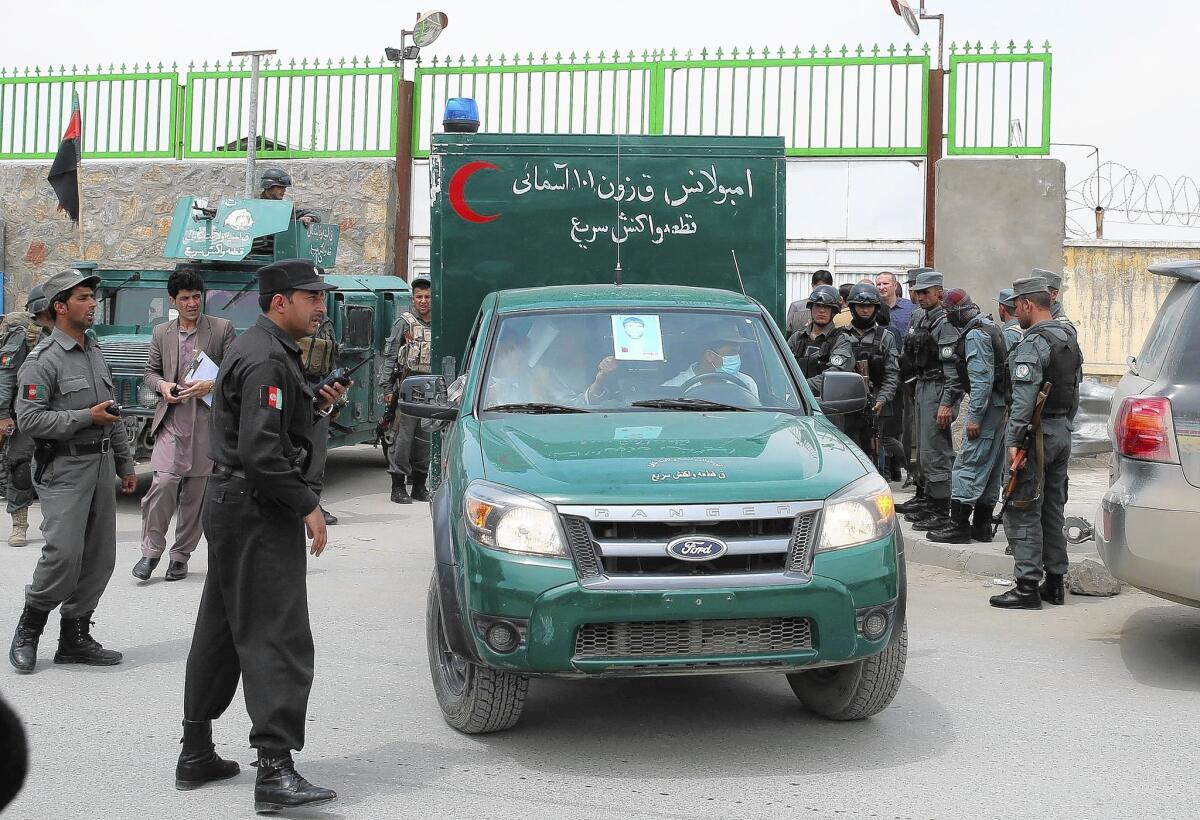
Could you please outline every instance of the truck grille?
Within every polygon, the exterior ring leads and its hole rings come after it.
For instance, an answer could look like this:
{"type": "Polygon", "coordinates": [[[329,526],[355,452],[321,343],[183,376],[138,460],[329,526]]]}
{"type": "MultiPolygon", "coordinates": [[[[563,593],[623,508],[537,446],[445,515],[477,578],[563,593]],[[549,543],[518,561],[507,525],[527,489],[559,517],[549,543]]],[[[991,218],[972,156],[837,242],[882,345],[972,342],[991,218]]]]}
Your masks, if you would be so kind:
{"type": "Polygon", "coordinates": [[[103,356],[115,375],[135,375],[141,379],[148,359],[149,347],[149,342],[105,342],[102,338],[99,343],[103,356]]]}
{"type": "Polygon", "coordinates": [[[792,652],[812,648],[812,632],[810,620],[802,618],[781,617],[777,618],[680,621],[655,621],[583,624],[577,631],[575,643],[575,657],[581,659],[600,658],[673,657],[695,655],[730,655],[792,652]]]}

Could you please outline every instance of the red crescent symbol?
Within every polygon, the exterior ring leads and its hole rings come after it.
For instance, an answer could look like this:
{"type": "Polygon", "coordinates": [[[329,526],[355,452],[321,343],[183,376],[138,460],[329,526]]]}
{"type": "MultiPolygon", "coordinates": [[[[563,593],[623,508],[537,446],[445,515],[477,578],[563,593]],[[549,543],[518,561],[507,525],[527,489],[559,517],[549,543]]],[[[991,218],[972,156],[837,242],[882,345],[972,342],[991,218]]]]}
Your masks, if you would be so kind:
{"type": "Polygon", "coordinates": [[[464,193],[465,186],[470,177],[476,172],[487,169],[494,170],[499,170],[497,166],[489,162],[483,161],[473,161],[464,165],[454,173],[449,183],[448,194],[451,205],[456,213],[466,221],[474,223],[484,223],[492,221],[500,217],[499,213],[488,215],[480,214],[472,209],[466,201],[464,193]]]}

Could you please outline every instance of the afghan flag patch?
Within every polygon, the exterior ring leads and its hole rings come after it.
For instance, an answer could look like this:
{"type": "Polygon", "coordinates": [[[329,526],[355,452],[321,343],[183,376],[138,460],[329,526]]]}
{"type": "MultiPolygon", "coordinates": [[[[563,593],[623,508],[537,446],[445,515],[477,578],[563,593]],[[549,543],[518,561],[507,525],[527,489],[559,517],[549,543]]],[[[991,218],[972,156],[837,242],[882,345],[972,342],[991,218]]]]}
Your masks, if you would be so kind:
{"type": "Polygon", "coordinates": [[[7,367],[12,364],[13,358],[13,354],[9,353],[0,354],[0,367],[7,367]]]}
{"type": "Polygon", "coordinates": [[[264,386],[260,388],[260,407],[267,407],[282,411],[284,402],[283,392],[280,387],[272,386],[264,386]]]}
{"type": "Polygon", "coordinates": [[[25,399],[31,401],[41,401],[47,398],[48,392],[45,385],[31,384],[23,386],[22,390],[25,399]]]}

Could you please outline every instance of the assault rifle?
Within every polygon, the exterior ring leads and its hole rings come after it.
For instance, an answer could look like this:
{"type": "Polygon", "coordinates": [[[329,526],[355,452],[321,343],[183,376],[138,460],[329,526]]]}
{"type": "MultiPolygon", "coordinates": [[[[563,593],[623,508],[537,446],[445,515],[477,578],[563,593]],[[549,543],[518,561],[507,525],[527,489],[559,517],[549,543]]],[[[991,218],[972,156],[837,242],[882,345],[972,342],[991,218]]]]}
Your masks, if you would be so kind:
{"type": "Polygon", "coordinates": [[[398,407],[401,369],[398,365],[393,371],[385,392],[391,395],[391,400],[387,404],[382,418],[376,427],[373,446],[379,446],[384,440],[386,433],[394,425],[398,407]]]}
{"type": "Polygon", "coordinates": [[[1030,422],[1024,426],[1016,452],[1009,465],[1010,475],[1004,488],[1002,505],[992,520],[992,534],[994,538],[1003,521],[1003,517],[1010,503],[1017,486],[1020,472],[1027,464],[1029,450],[1036,432],[1040,429],[1043,409],[1052,387],[1051,383],[1046,382],[1039,391],[1030,422]]]}

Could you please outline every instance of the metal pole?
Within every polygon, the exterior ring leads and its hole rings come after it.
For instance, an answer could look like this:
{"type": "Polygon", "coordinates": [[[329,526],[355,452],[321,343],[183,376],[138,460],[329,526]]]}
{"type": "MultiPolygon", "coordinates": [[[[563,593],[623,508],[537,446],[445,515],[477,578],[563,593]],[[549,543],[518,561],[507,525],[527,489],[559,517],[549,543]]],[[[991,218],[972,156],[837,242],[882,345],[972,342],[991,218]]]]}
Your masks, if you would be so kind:
{"type": "Polygon", "coordinates": [[[232,52],[232,56],[244,57],[248,55],[251,59],[251,87],[250,92],[247,140],[247,155],[245,176],[244,193],[245,198],[251,198],[253,194],[258,133],[257,127],[260,57],[273,55],[277,52],[273,49],[232,52]]]}
{"type": "Polygon", "coordinates": [[[936,177],[936,164],[942,158],[944,94],[944,67],[943,58],[944,36],[944,14],[930,15],[925,14],[925,2],[921,0],[919,12],[920,19],[936,19],[938,24],[937,68],[929,71],[929,104],[927,130],[925,213],[925,265],[934,267],[935,249],[936,177]]]}

